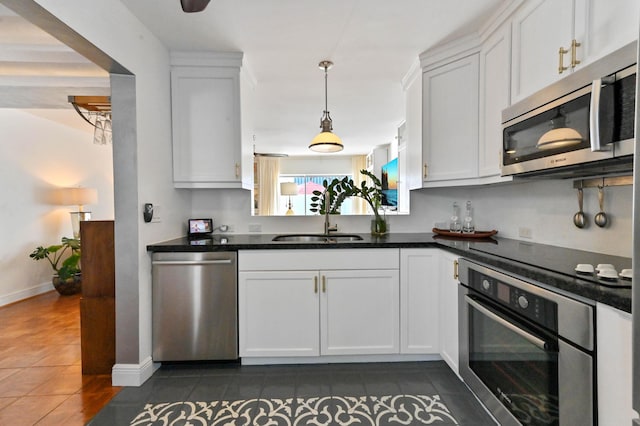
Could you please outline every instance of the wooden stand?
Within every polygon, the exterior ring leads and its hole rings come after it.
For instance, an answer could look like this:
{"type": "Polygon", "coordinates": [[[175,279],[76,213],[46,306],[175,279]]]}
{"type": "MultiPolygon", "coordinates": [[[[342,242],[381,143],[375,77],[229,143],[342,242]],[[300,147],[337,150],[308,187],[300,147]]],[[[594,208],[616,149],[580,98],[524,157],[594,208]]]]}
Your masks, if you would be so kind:
{"type": "Polygon", "coordinates": [[[114,243],[114,221],[83,221],[80,226],[81,244],[82,294],[80,302],[82,374],[110,374],[115,361],[115,266],[114,243]]]}

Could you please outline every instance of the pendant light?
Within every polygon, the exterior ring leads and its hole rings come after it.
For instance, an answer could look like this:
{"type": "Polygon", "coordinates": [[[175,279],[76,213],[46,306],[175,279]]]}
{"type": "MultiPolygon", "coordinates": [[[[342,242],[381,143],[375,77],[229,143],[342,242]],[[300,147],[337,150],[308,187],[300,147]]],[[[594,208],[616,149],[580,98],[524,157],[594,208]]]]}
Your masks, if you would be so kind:
{"type": "Polygon", "coordinates": [[[584,140],[578,131],[572,128],[566,126],[566,117],[560,108],[556,111],[556,115],[550,120],[551,129],[542,135],[537,142],[537,149],[542,150],[547,150],[579,144],[584,140]]]}
{"type": "Polygon", "coordinates": [[[314,137],[309,147],[312,151],[324,153],[339,152],[344,148],[340,137],[333,133],[332,120],[327,105],[327,70],[333,66],[332,61],[324,60],[319,63],[319,69],[324,69],[325,75],[325,109],[322,116],[320,127],[323,130],[315,137],[314,137]]]}

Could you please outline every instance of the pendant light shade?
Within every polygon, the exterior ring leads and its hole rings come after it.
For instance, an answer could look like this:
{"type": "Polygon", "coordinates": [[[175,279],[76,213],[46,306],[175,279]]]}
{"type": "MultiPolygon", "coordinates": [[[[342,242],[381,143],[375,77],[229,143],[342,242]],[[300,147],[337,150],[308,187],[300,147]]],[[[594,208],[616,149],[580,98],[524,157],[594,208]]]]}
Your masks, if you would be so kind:
{"type": "Polygon", "coordinates": [[[557,113],[550,121],[551,129],[542,135],[537,142],[537,149],[542,150],[547,150],[574,145],[579,144],[584,140],[578,131],[570,127],[566,127],[566,117],[562,111],[558,109],[557,113]]]}
{"type": "Polygon", "coordinates": [[[312,151],[324,153],[338,152],[343,150],[342,140],[337,135],[333,133],[332,120],[327,105],[327,71],[333,64],[331,61],[326,60],[319,62],[319,67],[325,71],[325,109],[322,116],[320,127],[323,131],[314,137],[309,147],[312,151]]]}

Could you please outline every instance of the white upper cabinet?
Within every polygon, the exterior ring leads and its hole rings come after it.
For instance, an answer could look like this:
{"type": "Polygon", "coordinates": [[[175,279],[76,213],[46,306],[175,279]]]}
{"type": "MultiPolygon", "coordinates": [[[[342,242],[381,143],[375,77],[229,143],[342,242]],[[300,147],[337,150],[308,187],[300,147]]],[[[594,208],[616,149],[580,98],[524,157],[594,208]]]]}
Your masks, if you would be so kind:
{"type": "Polygon", "coordinates": [[[242,60],[242,53],[197,53],[173,52],[172,57],[171,80],[172,104],[173,170],[174,186],[178,188],[250,188],[250,176],[244,176],[249,167],[243,167],[243,148],[241,114],[241,92],[240,67],[242,60]]]}
{"type": "Polygon", "coordinates": [[[422,188],[422,98],[423,94],[422,85],[422,73],[420,65],[417,61],[412,68],[407,74],[403,80],[403,86],[405,101],[405,110],[404,137],[399,143],[399,150],[403,149],[407,161],[400,161],[400,166],[405,163],[405,170],[406,176],[404,176],[408,189],[417,189],[422,188]]]}
{"type": "Polygon", "coordinates": [[[573,71],[611,52],[636,39],[638,34],[640,3],[636,0],[532,0],[525,3],[516,13],[513,18],[512,85],[512,101],[516,102],[544,87],[573,71]]]}
{"type": "Polygon", "coordinates": [[[636,0],[576,0],[575,37],[581,44],[577,53],[578,59],[584,64],[592,62],[637,39],[639,26],[640,1],[636,0]]]}
{"type": "Polygon", "coordinates": [[[423,181],[428,182],[478,177],[478,97],[479,61],[478,54],[473,54],[424,72],[423,77],[423,102],[422,106],[423,122],[423,181]]]}
{"type": "MultiPolygon", "coordinates": [[[[525,3],[513,18],[512,74],[512,98],[513,102],[521,99],[550,84],[562,76],[559,71],[561,57],[564,66],[570,66],[571,44],[573,37],[573,0],[532,0],[525,3]],[[560,48],[569,51],[560,56],[560,48]]],[[[569,72],[567,68],[563,73],[569,72]]]]}
{"type": "Polygon", "coordinates": [[[480,134],[478,164],[478,177],[498,176],[501,174],[502,134],[501,118],[502,110],[510,105],[510,72],[511,50],[511,26],[503,25],[498,31],[493,34],[483,43],[480,53],[480,91],[479,130],[480,134]]]}

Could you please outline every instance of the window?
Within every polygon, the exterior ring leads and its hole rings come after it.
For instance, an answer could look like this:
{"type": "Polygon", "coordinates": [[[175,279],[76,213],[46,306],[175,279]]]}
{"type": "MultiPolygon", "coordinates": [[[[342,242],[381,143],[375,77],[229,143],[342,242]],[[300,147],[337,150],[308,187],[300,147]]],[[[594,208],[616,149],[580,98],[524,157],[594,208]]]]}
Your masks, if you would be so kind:
{"type": "MultiPolygon", "coordinates": [[[[334,179],[342,179],[346,176],[352,179],[352,175],[280,175],[279,180],[279,184],[285,182],[295,182],[298,187],[298,191],[297,195],[290,196],[280,195],[279,213],[284,214],[287,212],[290,200],[292,206],[293,214],[298,215],[318,215],[310,210],[311,199],[314,190],[324,191],[323,181],[331,182],[334,179]]],[[[348,197],[342,204],[340,210],[341,214],[352,214],[352,202],[348,197]]]]}

